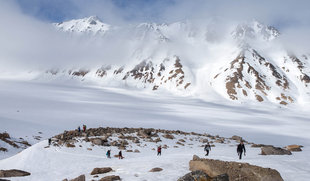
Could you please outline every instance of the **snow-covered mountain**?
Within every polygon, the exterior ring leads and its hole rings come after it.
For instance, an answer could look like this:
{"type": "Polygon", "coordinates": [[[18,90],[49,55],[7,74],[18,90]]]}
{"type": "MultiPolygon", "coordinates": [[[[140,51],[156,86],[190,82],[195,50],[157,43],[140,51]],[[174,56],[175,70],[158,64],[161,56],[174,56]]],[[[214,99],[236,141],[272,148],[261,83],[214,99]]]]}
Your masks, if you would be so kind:
{"type": "Polygon", "coordinates": [[[65,22],[58,23],[54,23],[54,27],[55,25],[59,30],[67,32],[76,33],[81,33],[98,34],[103,35],[109,30],[111,26],[102,22],[97,16],[92,16],[85,18],[76,20],[72,20],[65,22]]]}
{"type": "Polygon", "coordinates": [[[284,49],[278,44],[272,42],[280,37],[280,33],[276,28],[265,25],[255,20],[227,27],[227,34],[212,21],[199,24],[188,21],[168,24],[145,23],[123,27],[114,27],[101,22],[99,18],[92,16],[91,17],[54,24],[58,30],[78,34],[89,34],[103,38],[101,42],[107,41],[109,35],[126,32],[130,34],[130,40],[137,43],[127,48],[131,54],[124,65],[111,64],[107,65],[103,62],[103,67],[66,69],[57,68],[47,70],[43,78],[54,79],[69,77],[74,77],[83,80],[95,80],[101,84],[145,88],[149,90],[165,90],[182,95],[195,95],[206,97],[212,92],[229,100],[245,102],[245,101],[270,102],[283,105],[294,103],[300,103],[310,100],[310,92],[309,85],[310,81],[309,54],[297,55],[284,49]],[[266,48],[261,48],[260,44],[272,47],[275,51],[270,51],[266,48]]]}

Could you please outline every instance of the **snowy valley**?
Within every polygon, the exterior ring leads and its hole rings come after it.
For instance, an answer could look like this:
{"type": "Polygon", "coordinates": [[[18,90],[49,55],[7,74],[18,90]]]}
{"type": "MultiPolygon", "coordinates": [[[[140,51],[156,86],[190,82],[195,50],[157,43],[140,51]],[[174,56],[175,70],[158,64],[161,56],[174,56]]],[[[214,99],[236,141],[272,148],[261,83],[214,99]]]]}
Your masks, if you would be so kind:
{"type": "Polygon", "coordinates": [[[210,19],[202,22],[186,21],[167,24],[145,23],[117,26],[107,24],[95,16],[51,24],[54,32],[63,37],[90,44],[89,53],[102,60],[94,62],[86,57],[84,63],[78,62],[69,64],[47,65],[20,71],[0,71],[0,170],[18,169],[30,172],[31,176],[7,178],[11,180],[55,180],[72,179],[84,174],[87,180],[97,180],[110,175],[117,175],[123,180],[177,180],[190,171],[189,163],[194,154],[206,159],[203,147],[207,139],[212,145],[212,150],[207,158],[225,161],[235,161],[277,170],[284,180],[308,180],[310,173],[309,156],[310,136],[310,69],[310,52],[295,52],[285,47],[281,41],[282,34],[277,29],[254,20],[249,22],[222,25],[220,20],[210,19]],[[288,155],[261,155],[261,149],[267,145],[272,145],[286,150],[288,145],[302,145],[301,150],[288,155]],[[237,156],[236,147],[240,140],[239,136],[246,140],[247,155],[240,161],[237,156]],[[115,155],[122,149],[125,159],[106,158],[105,154],[110,148],[115,155]],[[111,167],[113,171],[106,174],[90,174],[93,168],[111,167]],[[86,133],[77,133],[76,128],[85,124],[89,128],[86,133]],[[159,145],[164,147],[162,156],[156,156],[156,150],[159,145]],[[142,136],[143,128],[150,128],[151,134],[142,136]],[[148,172],[155,167],[163,168],[161,172],[148,172]],[[52,138],[52,143],[49,147],[47,138],[52,138]],[[103,54],[97,54],[97,50],[102,48],[103,54]],[[70,138],[63,139],[66,132],[70,138]],[[239,139],[231,139],[235,134],[239,139]],[[108,56],[111,54],[119,54],[119,56],[108,56]],[[101,129],[100,134],[94,133],[101,129]]]}

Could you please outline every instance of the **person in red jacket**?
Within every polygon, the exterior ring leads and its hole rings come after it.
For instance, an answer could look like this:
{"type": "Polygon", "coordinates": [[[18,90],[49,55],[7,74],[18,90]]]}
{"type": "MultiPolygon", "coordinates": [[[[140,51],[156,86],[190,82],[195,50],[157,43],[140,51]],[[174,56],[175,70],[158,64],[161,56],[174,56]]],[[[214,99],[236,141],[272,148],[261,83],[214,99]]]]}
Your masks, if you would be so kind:
{"type": "Polygon", "coordinates": [[[157,156],[161,156],[161,148],[162,150],[161,146],[158,146],[157,151],[157,156]]]}

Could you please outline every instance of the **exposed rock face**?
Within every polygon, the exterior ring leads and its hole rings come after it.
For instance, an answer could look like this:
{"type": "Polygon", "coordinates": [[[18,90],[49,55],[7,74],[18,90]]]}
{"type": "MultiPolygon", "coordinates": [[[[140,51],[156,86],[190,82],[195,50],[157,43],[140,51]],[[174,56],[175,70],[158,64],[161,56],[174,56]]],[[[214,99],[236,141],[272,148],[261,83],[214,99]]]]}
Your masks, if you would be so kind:
{"type": "Polygon", "coordinates": [[[104,167],[102,168],[94,168],[91,173],[91,175],[102,174],[107,173],[112,171],[112,168],[108,167],[104,167]]]}
{"type": "Polygon", "coordinates": [[[71,181],[85,181],[86,179],[85,175],[80,175],[79,177],[69,180],[71,181]]]}
{"type": "Polygon", "coordinates": [[[290,145],[286,146],[286,149],[290,151],[297,152],[298,151],[302,151],[301,147],[303,146],[300,145],[290,145]]]}
{"type": "Polygon", "coordinates": [[[227,174],[223,174],[212,178],[213,177],[208,176],[207,174],[200,170],[195,170],[197,171],[193,171],[189,173],[178,179],[178,181],[229,181],[229,178],[227,174]]]}
{"type": "Polygon", "coordinates": [[[261,147],[261,154],[264,155],[291,155],[292,153],[288,150],[283,149],[279,147],[267,146],[269,147],[261,147]]]}
{"type": "Polygon", "coordinates": [[[0,177],[18,177],[29,176],[30,174],[30,173],[25,171],[14,169],[10,169],[12,170],[0,170],[0,177]]]}
{"type": "Polygon", "coordinates": [[[159,172],[163,170],[162,168],[156,167],[154,168],[153,168],[148,172],[159,172]]]}
{"type": "Polygon", "coordinates": [[[268,168],[264,168],[257,166],[251,165],[247,163],[230,162],[210,159],[201,159],[197,156],[193,156],[193,160],[191,160],[189,164],[190,168],[191,171],[200,170],[204,171],[205,173],[211,177],[215,177],[222,174],[228,174],[230,180],[249,181],[247,180],[256,181],[283,181],[283,180],[279,172],[273,169],[268,168]]]}
{"type": "Polygon", "coordinates": [[[120,180],[122,179],[118,176],[112,175],[111,176],[107,176],[100,179],[99,181],[115,181],[120,180]]]}

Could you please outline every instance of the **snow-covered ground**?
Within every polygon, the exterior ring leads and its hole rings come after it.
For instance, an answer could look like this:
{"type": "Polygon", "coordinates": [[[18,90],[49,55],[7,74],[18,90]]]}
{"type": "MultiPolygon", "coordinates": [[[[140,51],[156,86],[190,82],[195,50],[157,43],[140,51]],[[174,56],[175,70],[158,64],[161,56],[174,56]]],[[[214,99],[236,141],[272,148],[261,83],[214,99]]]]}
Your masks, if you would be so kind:
{"type": "MultiPolygon", "coordinates": [[[[309,105],[281,107],[269,104],[242,104],[220,99],[207,101],[192,97],[179,97],[163,92],[150,92],[115,88],[101,87],[88,83],[71,81],[59,83],[51,82],[46,83],[32,81],[0,80],[0,132],[7,131],[11,136],[16,138],[23,137],[31,143],[37,142],[33,136],[41,136],[45,139],[67,130],[75,129],[85,123],[89,127],[133,127],[162,128],[172,130],[192,131],[227,137],[238,135],[251,142],[284,146],[291,144],[300,144],[304,146],[303,151],[299,153],[295,153],[291,156],[259,156],[260,149],[254,148],[248,148],[248,154],[243,161],[262,166],[277,169],[286,180],[305,180],[310,174],[309,156],[310,150],[310,120],[309,105]]],[[[147,147],[139,149],[141,153],[124,153],[126,159],[122,160],[114,159],[109,160],[104,157],[106,148],[102,147],[94,147],[92,151],[86,150],[86,144],[81,148],[56,148],[44,149],[47,143],[46,139],[14,156],[0,161],[0,169],[19,168],[31,172],[33,176],[16,180],[43,180],[60,180],[66,178],[73,178],[81,174],[89,174],[92,168],[110,166],[116,170],[116,174],[127,180],[174,180],[188,172],[188,163],[194,153],[203,157],[203,150],[198,143],[193,145],[180,148],[173,148],[163,151],[163,157],[156,157],[155,152],[150,149],[157,145],[149,143],[147,147]],[[165,170],[160,173],[151,173],[147,171],[154,167],[161,167],[165,170]]],[[[209,157],[224,160],[237,160],[235,148],[228,145],[217,144],[209,157]]],[[[112,148],[112,155],[118,151],[112,148]]],[[[1,153],[1,158],[9,156],[1,153]]]]}
{"type": "MultiPolygon", "coordinates": [[[[111,155],[117,154],[119,150],[115,147],[91,146],[90,142],[77,142],[75,148],[57,147],[43,148],[47,146],[47,141],[43,141],[24,151],[13,157],[0,161],[0,169],[7,169],[16,168],[30,172],[31,176],[11,180],[61,180],[65,178],[72,179],[82,174],[86,174],[86,180],[90,180],[94,177],[90,175],[93,168],[98,167],[110,167],[115,171],[104,174],[99,174],[99,178],[109,175],[118,175],[124,180],[147,180],[151,181],[166,180],[176,180],[180,177],[189,172],[189,163],[194,153],[202,158],[206,157],[200,142],[198,136],[188,135],[189,136],[179,135],[172,140],[161,138],[163,142],[155,143],[142,141],[139,146],[131,142],[127,149],[138,149],[140,153],[127,152],[123,151],[124,160],[113,157],[109,159],[105,157],[106,150],[111,149],[111,155]],[[162,150],[162,156],[156,156],[156,146],[167,144],[170,148],[162,150]],[[185,139],[185,146],[178,145],[178,148],[174,148],[178,139],[185,139]],[[163,168],[163,172],[148,172],[155,167],[163,168]],[[86,150],[90,148],[93,150],[86,150]]],[[[246,145],[247,154],[241,161],[265,167],[277,169],[285,180],[293,180],[306,181],[310,173],[310,163],[307,156],[310,152],[309,148],[305,147],[303,151],[292,155],[280,156],[265,156],[259,155],[261,148],[252,148],[246,145]]],[[[215,143],[215,147],[213,147],[208,158],[230,161],[239,161],[236,151],[236,141],[229,144],[225,144],[215,143]]]]}

